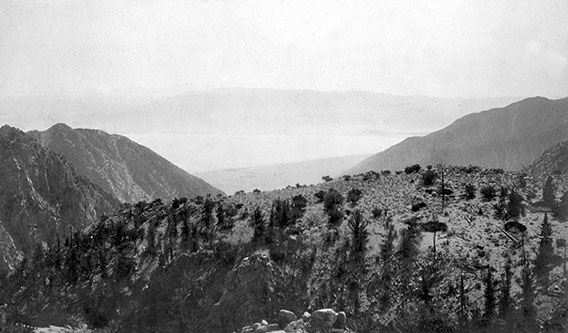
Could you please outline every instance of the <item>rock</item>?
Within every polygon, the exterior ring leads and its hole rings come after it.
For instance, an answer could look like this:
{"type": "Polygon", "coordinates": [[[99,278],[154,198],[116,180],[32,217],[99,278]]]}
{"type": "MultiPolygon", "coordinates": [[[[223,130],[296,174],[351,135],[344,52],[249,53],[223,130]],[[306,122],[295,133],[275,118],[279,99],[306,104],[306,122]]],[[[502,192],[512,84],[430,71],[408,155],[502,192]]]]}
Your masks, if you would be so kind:
{"type": "Polygon", "coordinates": [[[268,322],[266,320],[262,320],[260,324],[263,326],[268,326],[268,322]]]}
{"type": "Polygon", "coordinates": [[[254,323],[252,326],[252,328],[256,330],[256,329],[260,327],[262,325],[259,323],[254,323]]]}
{"type": "Polygon", "coordinates": [[[327,329],[331,329],[335,323],[338,315],[333,309],[321,309],[312,313],[310,321],[313,329],[319,329],[317,328],[327,329]]]}
{"type": "Polygon", "coordinates": [[[279,329],[279,325],[277,324],[270,324],[268,325],[267,326],[267,331],[265,332],[271,332],[278,331],[279,329]]]}
{"type": "Polygon", "coordinates": [[[292,312],[287,310],[282,309],[279,313],[278,320],[279,325],[283,327],[286,327],[287,324],[296,320],[297,320],[297,316],[292,312]]]}
{"type": "Polygon", "coordinates": [[[306,330],[306,324],[302,319],[290,322],[287,326],[286,326],[284,331],[288,333],[298,333],[305,332],[306,330]]]}
{"type": "Polygon", "coordinates": [[[309,312],[304,312],[302,316],[302,319],[307,322],[310,319],[311,315],[309,312]]]}
{"type": "Polygon", "coordinates": [[[267,326],[262,326],[262,325],[260,326],[254,330],[254,333],[266,333],[267,331],[267,326]]]}
{"type": "Polygon", "coordinates": [[[345,328],[346,322],[346,313],[342,311],[338,313],[337,318],[335,323],[335,327],[338,328],[342,329],[345,328]]]}
{"type": "Polygon", "coordinates": [[[241,331],[241,333],[253,333],[254,331],[254,330],[251,326],[248,326],[244,327],[241,331]]]}

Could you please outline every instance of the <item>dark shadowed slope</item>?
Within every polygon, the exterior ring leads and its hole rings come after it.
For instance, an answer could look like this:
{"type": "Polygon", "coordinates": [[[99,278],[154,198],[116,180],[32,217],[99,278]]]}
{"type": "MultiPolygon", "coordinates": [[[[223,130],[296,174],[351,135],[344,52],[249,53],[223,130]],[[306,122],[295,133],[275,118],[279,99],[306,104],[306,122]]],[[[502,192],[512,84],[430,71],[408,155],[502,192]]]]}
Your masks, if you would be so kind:
{"type": "Polygon", "coordinates": [[[504,107],[464,116],[445,128],[423,137],[412,137],[384,151],[374,155],[344,173],[353,174],[373,170],[391,169],[396,170],[415,163],[425,165],[442,163],[452,165],[476,165],[513,170],[517,170],[527,166],[540,156],[547,149],[562,141],[568,140],[568,98],[557,100],[536,97],[523,100],[504,107]]]}
{"type": "Polygon", "coordinates": [[[538,159],[529,167],[529,171],[534,174],[546,175],[558,173],[568,173],[568,140],[560,143],[545,151],[542,156],[538,159]]]}
{"type": "Polygon", "coordinates": [[[37,242],[53,241],[57,236],[64,237],[72,229],[79,230],[94,221],[103,214],[107,214],[118,208],[119,201],[75,172],[72,166],[60,155],[43,147],[20,130],[4,125],[0,131],[0,271],[12,268],[22,253],[30,253],[37,242]]]}
{"type": "Polygon", "coordinates": [[[190,197],[209,194],[217,195],[222,192],[199,178],[195,177],[174,165],[148,148],[138,144],[121,135],[112,135],[99,130],[85,129],[73,129],[64,124],[57,124],[45,131],[34,131],[27,133],[37,139],[42,145],[63,155],[72,163],[78,172],[86,176],[87,178],[124,202],[137,202],[143,200],[152,200],[157,198],[168,199],[175,197],[190,197]]]}

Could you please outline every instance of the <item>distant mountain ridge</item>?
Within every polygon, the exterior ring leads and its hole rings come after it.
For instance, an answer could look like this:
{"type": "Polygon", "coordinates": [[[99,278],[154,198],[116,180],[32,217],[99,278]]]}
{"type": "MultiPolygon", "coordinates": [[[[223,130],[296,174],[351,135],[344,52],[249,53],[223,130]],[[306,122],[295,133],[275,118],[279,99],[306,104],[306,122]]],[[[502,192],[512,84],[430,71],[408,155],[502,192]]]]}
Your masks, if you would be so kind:
{"type": "Polygon", "coordinates": [[[0,127],[0,271],[13,269],[22,254],[31,254],[36,243],[53,241],[70,233],[71,229],[79,230],[92,223],[102,215],[110,213],[119,207],[119,201],[76,172],[71,164],[60,155],[43,147],[35,140],[27,136],[21,131],[8,125],[0,127]]]}
{"type": "Polygon", "coordinates": [[[451,165],[478,165],[486,167],[501,168],[508,170],[518,170],[526,167],[540,156],[547,149],[560,142],[568,140],[568,98],[552,100],[541,97],[536,97],[523,100],[504,107],[467,115],[457,120],[449,126],[425,136],[408,138],[402,142],[374,155],[344,173],[354,174],[372,170],[398,170],[412,164],[432,165],[441,163],[451,165]]]}
{"type": "Polygon", "coordinates": [[[148,148],[138,144],[123,136],[117,135],[112,135],[100,130],[86,129],[74,129],[64,124],[57,124],[44,131],[29,131],[28,135],[38,140],[43,146],[61,154],[75,167],[77,171],[102,188],[117,197],[120,201],[131,203],[144,200],[163,199],[170,199],[176,197],[191,197],[209,194],[215,195],[223,193],[201,179],[186,172],[168,161],[148,148]]]}
{"type": "Polygon", "coordinates": [[[546,175],[557,173],[568,173],[568,140],[560,143],[545,151],[540,158],[535,161],[531,165],[528,169],[531,173],[535,174],[546,175]]]}

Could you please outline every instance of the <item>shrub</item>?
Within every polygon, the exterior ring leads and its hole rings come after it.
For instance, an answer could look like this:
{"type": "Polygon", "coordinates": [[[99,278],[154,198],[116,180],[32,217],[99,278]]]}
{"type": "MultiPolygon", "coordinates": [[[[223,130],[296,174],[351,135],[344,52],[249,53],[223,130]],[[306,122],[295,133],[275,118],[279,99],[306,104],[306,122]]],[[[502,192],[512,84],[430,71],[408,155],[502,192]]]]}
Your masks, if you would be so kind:
{"type": "Polygon", "coordinates": [[[333,178],[328,175],[324,176],[323,175],[322,180],[325,182],[329,182],[333,180],[333,178]]]}
{"type": "Polygon", "coordinates": [[[470,183],[469,183],[465,185],[465,197],[467,200],[471,200],[475,198],[476,194],[476,189],[474,185],[470,183]]]}
{"type": "Polygon", "coordinates": [[[480,192],[483,197],[485,201],[490,201],[494,199],[496,195],[496,191],[494,187],[490,185],[489,185],[482,187],[480,190],[480,192]]]}
{"type": "Polygon", "coordinates": [[[423,173],[422,178],[422,184],[425,186],[432,186],[435,182],[438,177],[438,175],[435,171],[431,170],[427,170],[427,171],[423,173]]]}
{"type": "Polygon", "coordinates": [[[348,192],[347,197],[347,201],[351,203],[352,205],[356,205],[359,200],[361,199],[362,195],[362,191],[358,189],[352,189],[348,192]]]}
{"type": "Polygon", "coordinates": [[[315,193],[314,196],[315,198],[316,196],[317,202],[323,202],[325,196],[325,192],[323,190],[319,190],[321,191],[315,193]]]}
{"type": "Polygon", "coordinates": [[[415,164],[411,166],[405,168],[404,172],[407,174],[416,173],[420,171],[421,170],[421,166],[419,164],[415,164]]]}

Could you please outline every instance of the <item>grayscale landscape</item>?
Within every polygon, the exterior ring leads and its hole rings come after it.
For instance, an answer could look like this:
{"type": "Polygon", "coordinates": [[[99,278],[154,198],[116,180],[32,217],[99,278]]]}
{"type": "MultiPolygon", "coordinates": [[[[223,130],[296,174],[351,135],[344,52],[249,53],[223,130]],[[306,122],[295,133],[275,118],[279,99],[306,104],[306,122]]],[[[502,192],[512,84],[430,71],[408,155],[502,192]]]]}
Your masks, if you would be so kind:
{"type": "Polygon", "coordinates": [[[514,332],[568,332],[568,24],[568,3],[561,1],[477,1],[433,2],[399,1],[155,1],[22,0],[0,2],[0,332],[193,332],[197,333],[514,332]]]}

